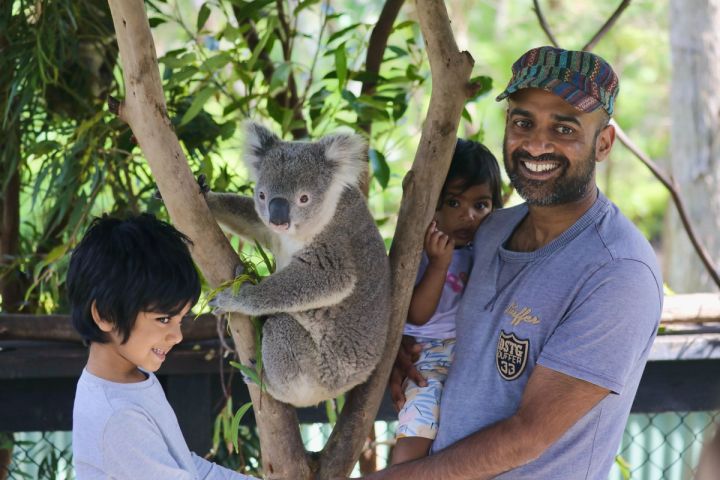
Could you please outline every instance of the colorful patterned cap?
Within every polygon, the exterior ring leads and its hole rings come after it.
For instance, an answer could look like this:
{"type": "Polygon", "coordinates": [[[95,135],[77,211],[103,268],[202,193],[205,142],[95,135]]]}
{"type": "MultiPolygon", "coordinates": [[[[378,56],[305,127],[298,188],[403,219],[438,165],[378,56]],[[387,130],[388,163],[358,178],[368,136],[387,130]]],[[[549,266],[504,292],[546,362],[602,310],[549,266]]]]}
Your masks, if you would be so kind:
{"type": "Polygon", "coordinates": [[[611,66],[599,56],[586,51],[570,51],[549,46],[544,46],[529,50],[512,65],[512,76],[506,88],[495,100],[499,101],[524,88],[539,88],[557,95],[581,111],[589,113],[601,107],[611,116],[614,110],[614,103],[619,90],[619,80],[611,66]]]}

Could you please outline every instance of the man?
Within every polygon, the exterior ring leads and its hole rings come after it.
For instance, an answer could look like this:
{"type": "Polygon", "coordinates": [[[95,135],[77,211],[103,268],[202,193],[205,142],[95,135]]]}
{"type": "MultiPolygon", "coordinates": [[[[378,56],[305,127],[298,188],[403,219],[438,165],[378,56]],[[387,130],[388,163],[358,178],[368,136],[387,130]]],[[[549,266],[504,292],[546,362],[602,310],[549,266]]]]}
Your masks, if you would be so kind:
{"type": "MultiPolygon", "coordinates": [[[[430,457],[396,466],[367,478],[376,479],[572,479],[607,480],[660,318],[662,302],[662,283],[653,250],[643,236],[595,186],[595,163],[607,159],[616,137],[610,121],[619,84],[611,67],[595,54],[542,47],[529,50],[512,66],[513,77],[498,100],[507,99],[507,118],[503,150],[506,172],[526,204],[494,212],[477,232],[474,265],[458,314],[456,355],[442,398],[439,430],[430,457]]],[[[397,399],[399,391],[396,374],[391,386],[397,399]]]]}

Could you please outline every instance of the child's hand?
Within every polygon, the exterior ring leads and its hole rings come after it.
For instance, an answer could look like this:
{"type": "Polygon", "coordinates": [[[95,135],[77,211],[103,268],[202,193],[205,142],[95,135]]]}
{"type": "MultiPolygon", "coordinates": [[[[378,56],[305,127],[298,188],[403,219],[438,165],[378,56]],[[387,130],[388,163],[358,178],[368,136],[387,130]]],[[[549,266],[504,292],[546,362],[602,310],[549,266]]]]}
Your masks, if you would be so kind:
{"type": "Polygon", "coordinates": [[[429,262],[434,266],[446,268],[450,265],[455,245],[453,239],[443,232],[437,229],[437,221],[432,221],[427,230],[425,237],[424,248],[428,256],[429,262]]]}

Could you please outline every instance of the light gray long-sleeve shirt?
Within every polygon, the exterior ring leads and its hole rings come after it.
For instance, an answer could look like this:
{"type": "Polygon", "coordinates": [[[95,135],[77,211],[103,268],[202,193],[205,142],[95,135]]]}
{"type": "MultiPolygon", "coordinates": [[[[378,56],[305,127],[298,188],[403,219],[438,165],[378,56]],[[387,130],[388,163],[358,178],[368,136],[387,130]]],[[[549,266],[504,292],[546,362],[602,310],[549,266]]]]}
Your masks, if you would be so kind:
{"type": "Polygon", "coordinates": [[[73,413],[73,460],[78,480],[112,479],[151,480],[245,480],[253,478],[216,465],[190,452],[179,427],[176,417],[155,375],[149,372],[147,380],[138,383],[122,384],[105,380],[91,374],[85,368],[78,382],[73,413]]]}

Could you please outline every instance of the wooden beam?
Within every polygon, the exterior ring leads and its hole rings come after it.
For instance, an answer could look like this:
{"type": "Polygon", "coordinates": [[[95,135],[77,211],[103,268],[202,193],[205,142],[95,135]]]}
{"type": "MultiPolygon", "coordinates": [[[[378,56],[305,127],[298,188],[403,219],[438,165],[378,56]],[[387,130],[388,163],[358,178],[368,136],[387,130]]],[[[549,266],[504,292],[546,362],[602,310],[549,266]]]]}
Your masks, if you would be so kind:
{"type": "Polygon", "coordinates": [[[720,322],[720,294],[714,293],[700,293],[696,294],[689,294],[665,296],[661,324],[695,323],[716,323],[720,322]]]}
{"type": "MultiPolygon", "coordinates": [[[[49,340],[81,343],[81,338],[72,325],[69,315],[46,315],[6,314],[0,313],[0,340],[37,340],[42,341],[49,340]]],[[[185,341],[194,341],[214,339],[218,337],[217,318],[210,314],[203,314],[196,319],[194,315],[184,317],[182,329],[185,341]]],[[[228,337],[229,332],[225,331],[228,337]]]]}
{"type": "MultiPolygon", "coordinates": [[[[80,336],[74,330],[68,315],[44,315],[10,314],[0,313],[0,340],[21,340],[81,342],[80,336]]],[[[661,323],[667,325],[695,323],[699,324],[720,323],[720,295],[712,293],[674,295],[665,297],[661,323]]],[[[198,341],[218,338],[217,318],[211,314],[203,314],[196,318],[192,315],[186,317],[183,322],[183,333],[185,341],[198,341]]]]}

